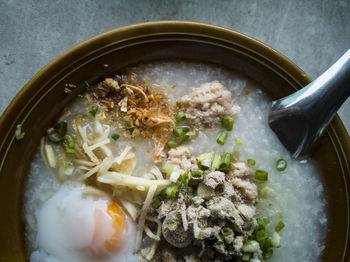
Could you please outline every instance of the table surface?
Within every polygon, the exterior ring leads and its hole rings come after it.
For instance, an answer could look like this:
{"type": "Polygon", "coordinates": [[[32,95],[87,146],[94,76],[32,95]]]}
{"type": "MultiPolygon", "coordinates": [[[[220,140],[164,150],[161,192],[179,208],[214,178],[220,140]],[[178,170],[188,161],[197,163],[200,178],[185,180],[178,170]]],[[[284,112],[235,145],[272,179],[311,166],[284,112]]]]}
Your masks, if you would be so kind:
{"type": "MultiPolygon", "coordinates": [[[[350,48],[350,0],[192,0],[109,0],[99,1],[59,0],[55,1],[33,0],[22,1],[16,0],[0,0],[0,114],[4,111],[11,100],[31,77],[54,58],[75,45],[93,36],[118,27],[141,22],[161,20],[189,20],[209,23],[226,27],[249,35],[269,45],[285,55],[294,62],[313,79],[322,73],[350,48]]],[[[340,109],[339,114],[349,133],[350,129],[350,100],[348,99],[340,109]]]]}

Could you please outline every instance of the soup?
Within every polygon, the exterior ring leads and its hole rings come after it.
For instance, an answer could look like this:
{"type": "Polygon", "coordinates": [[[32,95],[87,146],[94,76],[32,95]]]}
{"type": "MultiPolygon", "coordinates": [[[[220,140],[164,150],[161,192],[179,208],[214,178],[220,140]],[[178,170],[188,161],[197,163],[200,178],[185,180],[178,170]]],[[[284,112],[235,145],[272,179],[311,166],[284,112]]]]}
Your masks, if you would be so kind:
{"type": "MultiPolygon", "coordinates": [[[[244,76],[217,66],[195,62],[164,61],[145,64],[130,68],[91,87],[66,108],[56,125],[49,129],[32,164],[25,195],[24,215],[28,256],[33,261],[163,261],[318,261],[324,247],[323,241],[327,221],[325,213],[326,204],[317,170],[311,160],[296,161],[292,159],[269,128],[267,122],[270,100],[258,85],[244,76]]],[[[71,89],[75,85],[67,85],[66,93],[71,89]]]]}

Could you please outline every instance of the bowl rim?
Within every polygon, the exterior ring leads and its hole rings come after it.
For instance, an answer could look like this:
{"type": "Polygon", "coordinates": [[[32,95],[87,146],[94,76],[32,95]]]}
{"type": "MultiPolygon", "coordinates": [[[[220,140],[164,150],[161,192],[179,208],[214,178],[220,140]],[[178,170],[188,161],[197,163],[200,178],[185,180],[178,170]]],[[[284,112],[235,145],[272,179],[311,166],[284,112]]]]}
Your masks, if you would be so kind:
{"type": "MultiPolygon", "coordinates": [[[[129,35],[142,31],[150,31],[154,35],[165,33],[164,29],[174,29],[170,33],[182,33],[191,32],[193,35],[193,29],[199,30],[206,35],[208,34],[212,37],[217,37],[228,41],[233,38],[240,39],[240,43],[254,50],[263,50],[265,56],[268,56],[270,60],[279,65],[283,65],[283,68],[291,74],[296,81],[305,85],[311,82],[311,78],[299,67],[288,58],[273,48],[257,39],[234,30],[220,26],[204,23],[191,21],[177,20],[164,20],[160,21],[156,21],[133,24],[110,30],[92,37],[80,43],[65,51],[60,55],[55,58],[36,73],[18,92],[7,106],[0,118],[0,130],[4,129],[1,127],[9,127],[9,124],[14,122],[14,112],[19,113],[19,109],[17,105],[23,98],[28,96],[34,90],[34,83],[42,78],[61,61],[68,59],[80,53],[93,50],[97,41],[106,42],[111,36],[116,34],[129,35]],[[179,25],[182,30],[178,30],[179,25]]],[[[341,133],[341,135],[345,137],[342,142],[346,148],[344,148],[350,159],[350,138],[346,129],[338,114],[333,118],[337,126],[336,131],[341,133]]],[[[3,146],[0,143],[0,148],[3,146]]]]}
{"type": "MultiPolygon", "coordinates": [[[[223,27],[199,22],[175,20],[165,20],[163,21],[158,21],[134,24],[114,29],[90,38],[80,43],[69,49],[54,59],[34,75],[21,89],[12,100],[2,114],[0,118],[0,135],[2,138],[0,142],[0,154],[3,154],[3,149],[7,150],[5,142],[9,137],[13,136],[13,131],[17,123],[24,121],[19,121],[23,114],[21,106],[36,90],[36,86],[50,76],[51,73],[58,72],[63,61],[73,60],[83,54],[85,55],[96,51],[96,46],[103,46],[117,42],[115,35],[121,35],[119,41],[125,41],[136,37],[155,35],[153,36],[168,34],[189,34],[196,35],[192,32],[196,31],[198,36],[207,36],[231,43],[234,39],[237,44],[253,50],[256,54],[263,53],[266,58],[288,73],[297,82],[301,84],[300,87],[307,85],[312,80],[300,68],[289,59],[268,45],[254,38],[237,31],[223,27]]],[[[337,114],[328,128],[336,136],[331,136],[332,142],[339,145],[341,152],[336,152],[342,154],[346,170],[350,170],[350,139],[348,133],[338,115],[337,114]]],[[[4,160],[0,160],[0,172],[4,164],[4,160]]],[[[346,192],[348,197],[347,201],[349,208],[349,192],[346,192]]],[[[349,181],[344,180],[345,184],[349,185],[349,181]]],[[[343,258],[347,257],[344,249],[343,258]]],[[[347,238],[349,241],[349,232],[347,232],[347,238]]],[[[350,210],[348,208],[348,219],[350,210]]],[[[8,154],[5,151],[4,155],[8,154]]]]}

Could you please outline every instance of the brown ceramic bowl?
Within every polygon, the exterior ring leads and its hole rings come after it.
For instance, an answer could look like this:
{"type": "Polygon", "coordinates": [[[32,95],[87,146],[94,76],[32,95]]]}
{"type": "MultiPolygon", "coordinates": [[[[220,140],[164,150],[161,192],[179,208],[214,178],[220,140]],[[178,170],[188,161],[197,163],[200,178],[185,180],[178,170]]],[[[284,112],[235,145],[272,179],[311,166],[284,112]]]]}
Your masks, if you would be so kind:
{"type": "MultiPolygon", "coordinates": [[[[83,91],[86,83],[93,83],[127,66],[153,60],[174,58],[191,59],[214,63],[242,73],[259,83],[274,99],[284,96],[301,88],[310,82],[310,78],[294,64],[285,57],[263,43],[237,32],[216,26],[191,22],[166,21],[134,25],[114,30],[97,36],[74,47],[50,63],[31,79],[12,101],[0,119],[0,215],[0,261],[25,261],[23,229],[21,214],[23,189],[31,160],[46,129],[55,122],[61,111],[77,94],[83,91]],[[16,126],[23,122],[24,140],[17,141],[14,137],[16,126]],[[63,92],[66,83],[73,83],[79,87],[69,95],[63,92]],[[110,67],[103,67],[106,63],[110,67]]],[[[328,203],[328,227],[322,261],[349,261],[349,212],[350,144],[349,137],[337,115],[330,125],[313,157],[320,169],[328,203]]]]}

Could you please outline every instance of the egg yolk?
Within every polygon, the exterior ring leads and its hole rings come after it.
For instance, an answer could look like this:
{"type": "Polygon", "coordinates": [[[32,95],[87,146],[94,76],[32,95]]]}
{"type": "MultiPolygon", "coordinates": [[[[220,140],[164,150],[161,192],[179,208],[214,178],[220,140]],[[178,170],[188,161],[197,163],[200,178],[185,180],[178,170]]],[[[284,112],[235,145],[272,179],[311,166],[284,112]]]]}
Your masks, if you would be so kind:
{"type": "Polygon", "coordinates": [[[125,214],[118,205],[112,202],[108,206],[107,210],[102,210],[97,208],[95,211],[95,229],[93,237],[90,245],[89,250],[92,255],[96,257],[104,257],[116,252],[121,248],[128,231],[127,223],[125,214]]]}

